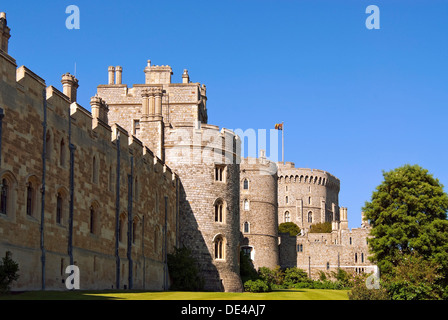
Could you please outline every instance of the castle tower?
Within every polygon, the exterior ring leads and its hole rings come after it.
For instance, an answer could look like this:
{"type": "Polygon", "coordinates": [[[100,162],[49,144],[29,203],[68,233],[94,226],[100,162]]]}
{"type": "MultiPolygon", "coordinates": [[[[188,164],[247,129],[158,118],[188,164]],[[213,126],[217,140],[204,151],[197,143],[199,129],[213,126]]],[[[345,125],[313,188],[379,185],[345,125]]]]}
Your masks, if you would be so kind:
{"type": "Polygon", "coordinates": [[[255,269],[262,267],[274,268],[279,265],[278,228],[278,218],[277,195],[278,187],[277,168],[276,164],[266,159],[263,151],[261,155],[258,159],[250,158],[243,159],[240,167],[241,197],[240,201],[241,205],[240,209],[241,215],[240,223],[243,236],[242,249],[249,256],[253,262],[255,269]]]}
{"type": "Polygon", "coordinates": [[[8,53],[9,40],[11,36],[10,33],[10,29],[7,25],[6,13],[4,12],[0,12],[0,49],[7,53],[8,53]]]}
{"type": "Polygon", "coordinates": [[[239,156],[240,152],[240,140],[232,131],[207,124],[206,87],[190,81],[189,75],[183,74],[181,83],[171,83],[172,68],[168,66],[153,66],[149,60],[144,70],[146,82],[129,88],[124,84],[113,84],[111,73],[116,72],[116,68],[109,68],[109,84],[98,86],[97,93],[109,106],[109,123],[116,123],[134,135],[179,176],[180,182],[179,207],[179,243],[191,249],[199,264],[201,272],[206,281],[206,289],[217,291],[243,291],[239,271],[240,212],[239,208],[240,176],[239,156]]]}
{"type": "Polygon", "coordinates": [[[294,222],[304,231],[309,230],[311,225],[317,223],[331,222],[340,220],[338,200],[340,185],[340,180],[329,173],[321,170],[300,168],[295,168],[293,163],[288,162],[285,164],[279,162],[279,189],[278,193],[279,215],[279,223],[288,222],[294,222]]]}

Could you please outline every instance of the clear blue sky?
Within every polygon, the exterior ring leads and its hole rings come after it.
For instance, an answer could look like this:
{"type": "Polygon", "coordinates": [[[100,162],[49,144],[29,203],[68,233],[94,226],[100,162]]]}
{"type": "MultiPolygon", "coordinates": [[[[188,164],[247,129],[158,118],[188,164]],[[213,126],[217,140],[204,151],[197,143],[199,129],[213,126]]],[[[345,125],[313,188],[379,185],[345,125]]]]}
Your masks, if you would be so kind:
{"type": "Polygon", "coordinates": [[[188,68],[191,81],[207,84],[209,123],[232,129],[270,129],[278,122],[285,122],[285,158],[300,167],[326,170],[341,179],[340,205],[348,207],[350,227],[359,227],[361,209],[383,177],[382,173],[407,163],[418,164],[427,169],[448,188],[448,143],[447,139],[448,99],[448,1],[363,0],[343,1],[256,0],[158,1],[54,1],[2,1],[0,11],[5,11],[11,28],[10,54],[17,59],[18,65],[25,65],[45,79],[47,84],[61,89],[60,76],[66,72],[74,73],[74,63],[80,84],[78,102],[89,110],[90,97],[95,94],[97,85],[107,83],[107,66],[123,65],[123,83],[130,85],[144,82],[143,70],[148,59],[159,65],[170,65],[174,70],[173,81],[180,82],[183,69],[188,68]],[[68,30],[65,26],[66,6],[76,4],[81,12],[80,30],[68,30]],[[373,4],[380,8],[380,30],[369,30],[365,27],[366,7],[373,4]]]}

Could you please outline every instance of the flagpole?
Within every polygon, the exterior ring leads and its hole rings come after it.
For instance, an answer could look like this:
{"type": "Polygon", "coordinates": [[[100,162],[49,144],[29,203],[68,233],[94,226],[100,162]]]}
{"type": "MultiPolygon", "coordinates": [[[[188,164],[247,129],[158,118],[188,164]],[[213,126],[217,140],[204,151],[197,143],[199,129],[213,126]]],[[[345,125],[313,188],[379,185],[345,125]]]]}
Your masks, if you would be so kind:
{"type": "Polygon", "coordinates": [[[284,122],[282,122],[282,158],[283,164],[285,164],[284,151],[284,122]]]}

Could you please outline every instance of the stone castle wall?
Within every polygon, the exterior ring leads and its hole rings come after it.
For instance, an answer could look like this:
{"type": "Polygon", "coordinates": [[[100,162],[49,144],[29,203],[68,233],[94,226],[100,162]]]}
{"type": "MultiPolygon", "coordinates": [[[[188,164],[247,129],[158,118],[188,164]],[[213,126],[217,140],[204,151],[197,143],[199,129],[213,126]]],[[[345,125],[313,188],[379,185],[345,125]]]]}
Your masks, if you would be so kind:
{"type": "Polygon", "coordinates": [[[46,289],[65,290],[65,269],[71,262],[80,268],[82,289],[105,289],[129,287],[160,290],[166,287],[166,274],[165,255],[176,245],[177,232],[176,189],[177,178],[174,173],[135,138],[119,126],[111,126],[98,119],[93,119],[92,114],[52,86],[47,87],[44,80],[25,67],[17,68],[16,61],[5,52],[0,50],[0,105],[4,113],[2,123],[0,179],[7,189],[7,209],[0,214],[0,255],[10,250],[20,267],[20,278],[13,290],[40,290],[44,282],[46,289]],[[75,148],[73,165],[74,183],[70,183],[70,141],[75,148]],[[121,238],[116,248],[117,215],[121,238]],[[71,218],[70,200],[73,185],[73,218],[71,218]],[[132,235],[132,244],[128,245],[128,227],[132,235]],[[44,132],[44,105],[46,105],[46,131],[44,132]],[[118,131],[120,135],[120,148],[116,147],[118,131]],[[118,175],[120,188],[116,188],[118,175]],[[44,221],[41,220],[43,204],[44,221]],[[44,176],[43,158],[46,163],[44,176]],[[47,149],[43,154],[44,141],[47,149]],[[45,268],[40,261],[43,256],[45,268]],[[118,150],[120,163],[118,168],[118,150]]]}

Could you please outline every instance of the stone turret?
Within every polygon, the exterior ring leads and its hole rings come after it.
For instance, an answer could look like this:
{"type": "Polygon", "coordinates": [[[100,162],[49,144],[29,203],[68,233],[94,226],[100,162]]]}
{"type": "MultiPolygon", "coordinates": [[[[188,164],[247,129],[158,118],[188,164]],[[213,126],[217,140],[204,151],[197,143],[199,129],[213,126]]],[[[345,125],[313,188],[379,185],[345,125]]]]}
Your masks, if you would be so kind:
{"type": "Polygon", "coordinates": [[[94,122],[99,120],[103,122],[104,124],[108,124],[108,113],[109,109],[107,105],[104,100],[100,97],[96,95],[96,96],[92,97],[90,102],[91,106],[92,114],[92,118],[94,122]]]}
{"type": "Polygon", "coordinates": [[[77,90],[79,86],[78,81],[75,77],[69,73],[67,73],[62,76],[61,84],[62,82],[63,88],[63,92],[69,99],[71,103],[76,102],[77,100],[77,90]]]}
{"type": "Polygon", "coordinates": [[[4,52],[8,53],[9,40],[11,36],[10,33],[10,29],[7,25],[6,14],[5,12],[0,12],[0,50],[4,51],[4,52]]]}

